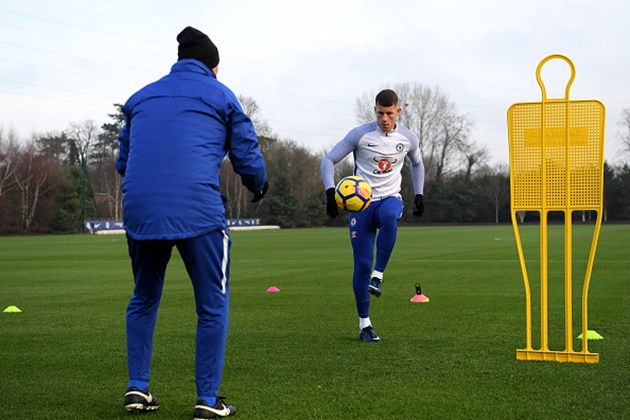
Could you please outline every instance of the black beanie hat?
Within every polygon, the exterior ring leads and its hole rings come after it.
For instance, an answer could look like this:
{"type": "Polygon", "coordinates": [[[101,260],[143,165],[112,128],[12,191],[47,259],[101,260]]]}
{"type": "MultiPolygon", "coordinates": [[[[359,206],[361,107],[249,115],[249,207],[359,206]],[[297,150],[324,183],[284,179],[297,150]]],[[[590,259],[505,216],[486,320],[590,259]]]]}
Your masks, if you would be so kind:
{"type": "Polygon", "coordinates": [[[178,61],[184,59],[190,58],[199,60],[203,63],[210,69],[216,67],[219,63],[219,54],[217,48],[207,35],[196,29],[189,26],[177,35],[177,40],[179,44],[178,49],[178,61]]]}

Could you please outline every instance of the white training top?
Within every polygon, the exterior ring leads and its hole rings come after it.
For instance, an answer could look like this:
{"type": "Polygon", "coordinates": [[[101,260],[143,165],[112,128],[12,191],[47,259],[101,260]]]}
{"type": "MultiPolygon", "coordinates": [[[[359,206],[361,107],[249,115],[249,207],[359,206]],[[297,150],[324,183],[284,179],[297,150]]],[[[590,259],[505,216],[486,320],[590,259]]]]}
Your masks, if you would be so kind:
{"type": "Polygon", "coordinates": [[[410,160],[412,181],[415,194],[423,194],[425,171],[419,148],[419,141],[417,136],[398,122],[395,129],[386,132],[382,131],[378,125],[377,120],[352,129],[323,159],[321,165],[321,174],[325,189],[335,188],[334,165],[341,161],[352,152],[354,157],[354,174],[365,179],[372,188],[373,199],[377,200],[390,196],[396,196],[400,198],[401,182],[401,171],[406,157],[410,160]]]}

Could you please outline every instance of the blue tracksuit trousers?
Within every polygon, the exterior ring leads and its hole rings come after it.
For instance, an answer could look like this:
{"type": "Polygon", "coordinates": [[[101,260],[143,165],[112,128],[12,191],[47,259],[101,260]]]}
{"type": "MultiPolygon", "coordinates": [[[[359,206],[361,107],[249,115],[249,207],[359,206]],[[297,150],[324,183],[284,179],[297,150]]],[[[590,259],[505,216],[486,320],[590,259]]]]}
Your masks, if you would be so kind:
{"type": "Polygon", "coordinates": [[[171,256],[172,248],[176,247],[181,256],[193,286],[198,320],[196,334],[196,383],[198,396],[217,396],[222,376],[228,325],[229,301],[229,272],[231,240],[227,231],[217,230],[198,237],[178,240],[153,240],[139,241],[127,236],[135,284],[134,292],[127,309],[126,321],[129,381],[149,384],[154,331],[165,278],[166,268],[171,256]]]}
{"type": "Polygon", "coordinates": [[[357,309],[360,318],[365,318],[369,316],[370,294],[367,292],[373,263],[375,270],[384,272],[394,247],[396,241],[398,221],[402,215],[403,209],[403,202],[398,197],[388,197],[378,201],[374,201],[364,212],[352,213],[349,218],[350,239],[352,244],[354,264],[353,287],[357,309]],[[374,263],[374,254],[376,246],[376,260],[374,263]]]}

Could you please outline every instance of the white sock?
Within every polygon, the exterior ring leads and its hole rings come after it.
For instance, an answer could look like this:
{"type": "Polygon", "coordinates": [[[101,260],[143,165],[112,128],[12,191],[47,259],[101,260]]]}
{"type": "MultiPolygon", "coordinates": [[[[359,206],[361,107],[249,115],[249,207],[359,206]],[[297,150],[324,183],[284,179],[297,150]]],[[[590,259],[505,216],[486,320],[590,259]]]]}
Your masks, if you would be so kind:
{"type": "Polygon", "coordinates": [[[371,278],[373,278],[375,277],[381,280],[383,279],[383,272],[382,272],[375,270],[372,273],[371,278]]]}
{"type": "Polygon", "coordinates": [[[369,326],[371,326],[371,322],[369,317],[365,318],[360,318],[360,330],[361,330],[369,326]]]}

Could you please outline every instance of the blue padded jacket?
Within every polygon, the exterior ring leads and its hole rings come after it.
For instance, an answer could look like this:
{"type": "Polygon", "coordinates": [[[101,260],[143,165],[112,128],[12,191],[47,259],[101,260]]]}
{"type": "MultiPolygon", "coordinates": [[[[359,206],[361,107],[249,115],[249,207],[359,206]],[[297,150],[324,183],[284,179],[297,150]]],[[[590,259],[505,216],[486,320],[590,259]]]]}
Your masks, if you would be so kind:
{"type": "Polygon", "coordinates": [[[120,148],[116,168],[124,178],[122,184],[124,225],[128,235],[137,240],[170,240],[196,237],[217,229],[226,229],[224,202],[220,192],[220,166],[227,154],[235,171],[240,175],[244,186],[252,192],[261,191],[266,179],[266,169],[252,122],[245,113],[233,92],[217,80],[214,74],[201,62],[193,59],[183,59],[174,64],[170,73],[159,80],[146,86],[131,96],[122,108],[126,122],[120,134],[120,148]]]}

